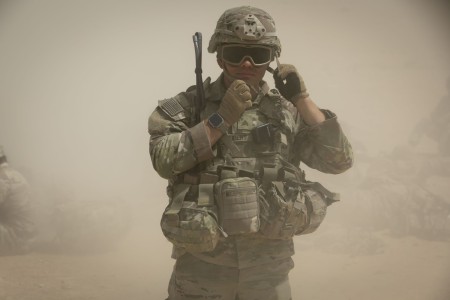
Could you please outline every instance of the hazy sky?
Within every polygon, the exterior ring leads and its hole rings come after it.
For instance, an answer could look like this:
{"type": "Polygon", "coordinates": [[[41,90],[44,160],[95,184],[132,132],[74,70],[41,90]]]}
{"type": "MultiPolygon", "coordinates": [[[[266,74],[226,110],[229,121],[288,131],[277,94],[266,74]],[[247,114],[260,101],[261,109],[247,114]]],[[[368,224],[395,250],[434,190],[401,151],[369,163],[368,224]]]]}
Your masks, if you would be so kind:
{"type": "MultiPolygon", "coordinates": [[[[447,86],[450,75],[450,18],[448,1],[420,0],[300,0],[223,1],[203,0],[183,1],[105,0],[0,0],[0,141],[12,165],[21,169],[37,190],[50,186],[80,193],[84,196],[119,197],[134,204],[150,224],[144,224],[145,239],[152,245],[142,250],[143,256],[130,255],[137,260],[138,271],[130,273],[130,281],[145,270],[151,272],[151,288],[164,295],[172,264],[169,242],[165,241],[158,225],[161,214],[166,204],[165,183],[152,168],[148,152],[147,120],[159,100],[173,96],[195,83],[195,59],[192,36],[197,30],[203,33],[203,79],[210,75],[214,80],[220,73],[213,54],[207,53],[206,49],[217,20],[225,9],[246,4],[257,6],[269,12],[275,20],[282,45],[281,62],[295,65],[303,77],[311,96],[319,106],[335,111],[356,150],[364,146],[371,155],[390,150],[406,141],[416,123],[431,112],[439,101],[449,93],[447,86]],[[143,262],[150,262],[148,269],[143,262]]],[[[356,272],[354,277],[340,277],[342,271],[328,261],[319,261],[307,256],[299,265],[311,271],[298,270],[295,276],[303,275],[308,279],[299,283],[313,284],[309,291],[323,290],[322,272],[335,272],[339,291],[352,288],[367,295],[366,285],[353,282],[365,278],[366,273],[356,272]]],[[[431,257],[426,246],[419,262],[406,258],[401,251],[385,263],[388,267],[400,265],[407,273],[411,265],[421,270],[413,274],[419,283],[431,257]]],[[[441,288],[448,287],[448,268],[442,266],[431,273],[428,281],[441,288]]],[[[350,182],[358,168],[358,156],[355,167],[342,176],[336,190],[331,179],[321,183],[337,192],[347,189],[341,182],[350,182]]],[[[342,219],[346,199],[335,205],[329,218],[342,219]]],[[[383,278],[398,274],[380,273],[383,278]]],[[[404,278],[405,286],[415,285],[404,278]]],[[[273,86],[271,76],[265,78],[273,86]]],[[[140,244],[131,248],[139,249],[144,245],[140,244]]],[[[377,290],[383,285],[372,284],[377,290]]],[[[373,259],[373,265],[383,264],[373,259]]],[[[394,286],[398,278],[391,278],[394,286]]]]}
{"type": "Polygon", "coordinates": [[[391,150],[397,143],[403,143],[418,119],[428,114],[446,92],[446,81],[450,74],[449,14],[438,1],[390,0],[249,1],[245,3],[240,1],[87,1],[42,0],[38,1],[0,1],[0,140],[12,164],[27,171],[30,177],[55,184],[65,184],[79,188],[94,188],[107,193],[125,195],[146,195],[157,190],[163,193],[164,181],[158,178],[152,168],[148,154],[147,118],[159,100],[174,95],[195,83],[193,35],[197,30],[203,33],[203,77],[216,78],[219,74],[214,55],[207,53],[206,49],[217,20],[225,9],[244,4],[251,4],[267,10],[275,19],[283,48],[280,61],[297,66],[304,78],[310,93],[319,106],[336,112],[351,138],[361,143],[372,153],[391,150]]]}

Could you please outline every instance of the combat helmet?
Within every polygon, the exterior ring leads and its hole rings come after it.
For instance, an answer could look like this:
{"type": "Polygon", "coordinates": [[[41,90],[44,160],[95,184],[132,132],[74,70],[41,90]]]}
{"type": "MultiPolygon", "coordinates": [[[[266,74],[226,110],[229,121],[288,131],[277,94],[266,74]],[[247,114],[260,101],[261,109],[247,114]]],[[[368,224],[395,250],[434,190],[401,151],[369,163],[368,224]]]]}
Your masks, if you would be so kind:
{"type": "Polygon", "coordinates": [[[268,13],[261,9],[249,6],[241,6],[226,10],[218,20],[215,31],[210,40],[208,48],[208,53],[215,53],[220,45],[226,43],[251,44],[258,44],[272,47],[275,53],[279,56],[281,52],[281,44],[276,32],[275,22],[268,13]]]}

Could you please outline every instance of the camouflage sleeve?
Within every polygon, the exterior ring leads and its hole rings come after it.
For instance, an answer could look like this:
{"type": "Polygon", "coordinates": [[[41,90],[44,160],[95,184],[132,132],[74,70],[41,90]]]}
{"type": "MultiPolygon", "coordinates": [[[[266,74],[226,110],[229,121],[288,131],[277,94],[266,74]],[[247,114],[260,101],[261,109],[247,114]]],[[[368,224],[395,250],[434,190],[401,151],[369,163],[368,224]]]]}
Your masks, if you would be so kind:
{"type": "Polygon", "coordinates": [[[296,161],[301,161],[311,168],[318,170],[325,173],[336,174],[342,173],[348,169],[353,165],[353,154],[351,146],[338,122],[335,114],[327,110],[322,110],[326,117],[326,121],[314,126],[303,126],[295,139],[294,148],[296,152],[294,155],[296,161]]]}
{"type": "Polygon", "coordinates": [[[148,130],[150,137],[149,150],[152,162],[154,168],[161,177],[168,179],[174,175],[184,172],[194,167],[200,162],[209,158],[213,155],[210,143],[206,133],[203,121],[191,128],[189,128],[184,118],[178,118],[168,115],[160,106],[150,115],[148,123],[148,130]]]}

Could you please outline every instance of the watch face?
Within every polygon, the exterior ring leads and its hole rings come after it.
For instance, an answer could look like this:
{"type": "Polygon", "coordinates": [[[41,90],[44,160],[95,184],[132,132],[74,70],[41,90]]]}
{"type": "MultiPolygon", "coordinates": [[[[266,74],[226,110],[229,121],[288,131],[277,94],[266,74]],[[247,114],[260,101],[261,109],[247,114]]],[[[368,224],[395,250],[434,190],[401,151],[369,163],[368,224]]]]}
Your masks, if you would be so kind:
{"type": "Polygon", "coordinates": [[[215,113],[210,116],[208,122],[209,120],[210,125],[215,128],[219,127],[224,121],[222,117],[217,113],[215,113]]]}

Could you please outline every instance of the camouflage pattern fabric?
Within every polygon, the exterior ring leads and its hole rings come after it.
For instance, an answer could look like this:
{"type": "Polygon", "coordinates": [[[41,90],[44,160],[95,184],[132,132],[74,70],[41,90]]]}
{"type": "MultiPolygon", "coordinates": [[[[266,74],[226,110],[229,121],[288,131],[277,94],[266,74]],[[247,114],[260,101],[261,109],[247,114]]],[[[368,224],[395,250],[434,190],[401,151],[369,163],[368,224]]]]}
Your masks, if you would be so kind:
{"type": "MultiPolygon", "coordinates": [[[[302,162],[309,166],[322,172],[335,174],[343,172],[353,164],[353,155],[351,147],[338,122],[336,117],[331,111],[323,110],[328,120],[320,124],[313,126],[306,125],[290,102],[279,96],[282,107],[282,116],[269,115],[269,119],[283,118],[283,122],[294,139],[293,151],[291,159],[294,164],[298,165],[302,162]]],[[[168,115],[158,107],[150,116],[148,122],[148,131],[150,135],[150,144],[149,151],[153,166],[160,176],[166,179],[170,179],[176,175],[190,170],[199,164],[193,145],[192,138],[187,130],[194,125],[192,113],[195,94],[195,89],[189,89],[172,98],[183,107],[185,117],[181,119],[168,115]]],[[[201,114],[202,119],[206,119],[211,113],[217,110],[219,103],[225,92],[225,88],[222,83],[223,79],[223,73],[215,82],[205,87],[205,94],[207,106],[201,114]]],[[[272,102],[272,98],[268,98],[269,90],[265,82],[261,88],[260,102],[264,105],[272,102]]]]}
{"type": "MultiPolygon", "coordinates": [[[[149,117],[148,130],[150,137],[149,151],[154,168],[161,177],[168,179],[167,194],[172,204],[173,191],[188,178],[204,174],[218,174],[218,166],[238,165],[242,169],[253,173],[265,164],[265,156],[270,161],[281,159],[299,170],[300,162],[323,172],[335,174],[343,172],[353,165],[352,149],[339,124],[335,115],[330,111],[322,110],[327,119],[322,123],[314,126],[306,125],[293,105],[285,99],[275,90],[270,91],[266,83],[262,82],[259,93],[253,100],[253,106],[244,112],[240,120],[232,126],[230,137],[238,151],[231,151],[230,146],[221,140],[211,147],[214,158],[204,160],[205,155],[196,152],[200,137],[191,133],[190,129],[198,125],[193,115],[196,92],[192,87],[172,98],[164,100],[149,117]],[[269,143],[262,138],[262,143],[252,135],[253,130],[259,125],[266,125],[274,129],[273,138],[269,143]],[[167,104],[178,109],[167,110],[167,104]]],[[[259,232],[222,236],[213,250],[204,252],[190,251],[183,247],[174,246],[172,256],[176,261],[169,287],[169,299],[291,299],[288,273],[294,267],[291,257],[294,253],[294,245],[292,237],[283,239],[268,239],[259,232]]],[[[204,82],[206,106],[200,113],[200,118],[204,120],[218,109],[226,90],[223,84],[223,73],[215,82],[211,83],[209,78],[204,82]]],[[[188,193],[184,201],[196,201],[195,196],[192,200],[188,193]]]]}
{"type": "Polygon", "coordinates": [[[8,255],[24,253],[30,251],[30,244],[36,233],[34,225],[32,221],[29,193],[29,187],[25,178],[17,171],[12,168],[5,162],[0,165],[0,254],[8,255]]]}
{"type": "MultiPolygon", "coordinates": [[[[323,110],[328,119],[317,126],[307,126],[302,120],[293,105],[278,94],[272,93],[264,82],[259,95],[255,98],[254,109],[247,110],[244,114],[249,114],[249,119],[254,112],[260,117],[259,110],[263,110],[267,119],[283,127],[283,131],[291,147],[287,158],[297,166],[302,162],[313,168],[329,173],[339,173],[345,171],[352,165],[353,159],[351,147],[333,113],[323,110]],[[273,111],[274,105],[279,107],[273,111]]],[[[150,154],[155,170],[164,178],[169,179],[169,194],[180,175],[197,167],[214,170],[214,167],[224,163],[225,159],[219,155],[210,161],[202,162],[198,161],[194,148],[194,143],[188,129],[196,125],[192,113],[195,94],[195,89],[189,89],[172,98],[183,108],[182,114],[170,115],[159,107],[149,117],[148,129],[150,136],[150,154]]],[[[282,240],[272,240],[266,239],[259,233],[223,238],[212,252],[191,253],[195,256],[211,263],[241,268],[268,263],[274,259],[282,259],[290,257],[294,254],[292,239],[282,240]]],[[[202,119],[206,119],[212,112],[216,111],[225,91],[222,74],[215,82],[208,84],[209,80],[205,81],[206,108],[201,115],[202,119]]],[[[244,140],[241,144],[244,153],[251,155],[248,144],[244,140]]],[[[240,120],[235,127],[245,129],[248,123],[240,120]]],[[[174,251],[174,259],[186,251],[179,248],[174,251]]],[[[212,151],[218,151],[219,143],[212,151]]],[[[263,149],[263,147],[254,147],[251,149],[263,149]]]]}
{"type": "Polygon", "coordinates": [[[291,290],[288,278],[289,271],[293,268],[294,264],[291,258],[277,260],[273,260],[266,264],[245,268],[240,268],[217,265],[205,262],[196,258],[189,254],[185,254],[177,260],[170,280],[169,289],[169,299],[174,300],[189,299],[242,300],[287,300],[291,299],[291,290]]]}
{"type": "Polygon", "coordinates": [[[195,202],[183,201],[183,209],[179,214],[179,219],[176,220],[177,226],[172,223],[175,221],[170,219],[167,214],[164,214],[161,220],[161,227],[166,238],[176,246],[182,246],[190,251],[199,252],[210,251],[215,248],[219,239],[220,233],[218,229],[215,215],[218,214],[210,208],[204,207],[198,207],[195,202]]]}
{"type": "Polygon", "coordinates": [[[214,53],[221,44],[226,43],[251,44],[257,43],[263,45],[272,47],[276,51],[278,55],[281,53],[281,44],[276,32],[275,23],[271,16],[263,10],[254,7],[246,6],[240,6],[225,11],[218,20],[215,31],[210,40],[208,48],[208,53],[214,53]],[[249,22],[254,24],[251,30],[245,30],[246,26],[249,22]]]}

